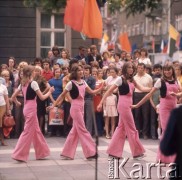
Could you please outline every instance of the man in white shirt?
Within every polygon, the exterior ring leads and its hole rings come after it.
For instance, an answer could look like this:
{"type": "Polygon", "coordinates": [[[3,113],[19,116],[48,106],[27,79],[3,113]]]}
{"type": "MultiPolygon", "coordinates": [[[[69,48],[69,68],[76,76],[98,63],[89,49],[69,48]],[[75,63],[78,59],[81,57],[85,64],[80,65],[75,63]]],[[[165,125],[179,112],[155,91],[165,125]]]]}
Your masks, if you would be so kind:
{"type": "MultiPolygon", "coordinates": [[[[142,134],[144,139],[148,139],[149,131],[150,113],[150,101],[148,100],[141,106],[134,111],[134,116],[136,127],[140,134],[141,132],[142,134]]],[[[153,85],[153,82],[152,77],[148,74],[146,72],[146,65],[143,63],[139,63],[137,67],[137,73],[134,77],[134,80],[140,85],[144,87],[150,87],[150,89],[153,85]]],[[[139,89],[135,88],[133,99],[134,100],[134,104],[136,104],[148,93],[144,92],[141,92],[139,89]]]]}

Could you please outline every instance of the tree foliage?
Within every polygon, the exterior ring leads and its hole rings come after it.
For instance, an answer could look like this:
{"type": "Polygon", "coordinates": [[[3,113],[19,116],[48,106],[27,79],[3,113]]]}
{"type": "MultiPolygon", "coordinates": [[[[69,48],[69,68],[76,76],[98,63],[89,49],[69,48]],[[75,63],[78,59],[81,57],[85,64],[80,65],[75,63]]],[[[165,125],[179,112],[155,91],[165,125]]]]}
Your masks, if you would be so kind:
{"type": "Polygon", "coordinates": [[[40,7],[47,12],[52,12],[54,10],[58,11],[62,8],[65,8],[66,4],[66,0],[24,0],[24,5],[27,7],[40,7]]]}
{"type": "Polygon", "coordinates": [[[145,11],[146,11],[146,9],[150,11],[151,12],[155,9],[156,9],[161,5],[159,4],[163,1],[161,0],[109,0],[107,1],[109,5],[109,9],[111,13],[116,13],[114,12],[119,11],[123,8],[125,8],[127,15],[127,16],[131,15],[135,15],[135,14],[139,13],[139,14],[145,11]]]}
{"type": "MultiPolygon", "coordinates": [[[[123,8],[125,8],[127,13],[127,15],[134,15],[137,13],[141,13],[145,11],[147,9],[151,11],[159,7],[160,3],[163,0],[107,0],[107,2],[109,5],[109,9],[111,13],[116,13],[114,12],[119,11],[123,8]]],[[[57,11],[62,8],[65,8],[66,4],[66,0],[24,0],[24,5],[27,7],[42,7],[45,11],[50,12],[53,10],[55,10],[57,11]]],[[[105,2],[105,0],[97,0],[98,2],[98,4],[104,4],[101,2],[105,2]]]]}

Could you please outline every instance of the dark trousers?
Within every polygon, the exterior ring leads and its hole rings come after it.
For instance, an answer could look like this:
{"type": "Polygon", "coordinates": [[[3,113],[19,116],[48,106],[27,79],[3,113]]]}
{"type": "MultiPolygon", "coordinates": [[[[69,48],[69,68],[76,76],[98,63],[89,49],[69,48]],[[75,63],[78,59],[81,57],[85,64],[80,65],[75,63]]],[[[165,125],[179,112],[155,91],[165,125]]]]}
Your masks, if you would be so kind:
{"type": "Polygon", "coordinates": [[[85,110],[84,115],[85,123],[87,130],[91,133],[89,134],[93,135],[93,129],[95,114],[94,110],[93,101],[92,99],[85,99],[85,103],[84,110],[85,110]]]}
{"type": "Polygon", "coordinates": [[[68,118],[70,115],[70,110],[71,104],[69,103],[70,102],[64,101],[64,134],[65,136],[68,135],[68,134],[70,131],[72,127],[72,125],[68,124],[68,118]]]}
{"type": "MultiPolygon", "coordinates": [[[[139,132],[146,136],[150,135],[149,134],[149,130],[150,114],[150,104],[149,100],[147,101],[143,104],[143,105],[138,108],[137,107],[134,111],[134,118],[136,127],[138,131],[139,132]]],[[[136,104],[148,93],[140,93],[134,92],[134,94],[133,98],[134,104],[136,104]]]]}
{"type": "Polygon", "coordinates": [[[102,136],[104,131],[103,127],[104,127],[103,113],[104,112],[95,112],[96,121],[98,133],[99,136],[102,136]]]}
{"type": "Polygon", "coordinates": [[[17,99],[21,104],[21,106],[16,106],[14,107],[15,109],[14,113],[15,111],[15,137],[19,137],[22,132],[24,129],[24,123],[25,121],[23,113],[24,102],[24,98],[22,97],[17,97],[17,99]]]}
{"type": "Polygon", "coordinates": [[[152,138],[157,138],[157,129],[158,125],[157,120],[158,114],[157,114],[155,109],[151,106],[150,111],[151,109],[150,114],[150,134],[152,138]]]}

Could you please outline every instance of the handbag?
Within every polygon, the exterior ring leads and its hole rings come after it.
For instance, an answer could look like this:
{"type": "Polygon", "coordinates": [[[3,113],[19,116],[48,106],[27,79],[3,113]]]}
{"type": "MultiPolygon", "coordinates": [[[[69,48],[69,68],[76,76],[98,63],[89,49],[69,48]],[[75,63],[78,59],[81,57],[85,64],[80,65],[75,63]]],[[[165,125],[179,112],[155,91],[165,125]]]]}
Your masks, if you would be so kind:
{"type": "Polygon", "coordinates": [[[9,128],[9,127],[13,127],[15,125],[15,121],[13,116],[11,115],[7,116],[9,115],[5,115],[3,121],[3,126],[9,128]]]}
{"type": "Polygon", "coordinates": [[[56,107],[54,107],[54,108],[50,110],[49,115],[49,125],[64,125],[64,113],[63,109],[56,107]]]}

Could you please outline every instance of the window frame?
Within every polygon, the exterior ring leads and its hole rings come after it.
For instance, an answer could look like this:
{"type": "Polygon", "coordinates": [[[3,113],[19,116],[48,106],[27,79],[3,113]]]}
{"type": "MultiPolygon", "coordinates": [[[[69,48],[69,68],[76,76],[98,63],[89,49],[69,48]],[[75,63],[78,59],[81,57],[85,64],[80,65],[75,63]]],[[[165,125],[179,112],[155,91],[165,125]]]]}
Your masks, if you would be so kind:
{"type": "MultiPolygon", "coordinates": [[[[59,29],[51,28],[54,27],[54,15],[60,13],[64,15],[64,10],[60,10],[60,12],[55,12],[53,11],[51,15],[51,26],[50,30],[49,28],[41,28],[41,14],[44,13],[46,13],[40,8],[36,8],[36,57],[40,57],[41,55],[41,32],[51,32],[51,43],[50,47],[48,45],[47,48],[51,49],[54,45],[56,45],[54,41],[55,41],[55,33],[58,32],[64,32],[64,46],[58,46],[61,48],[65,48],[69,50],[69,51],[71,55],[71,28],[69,26],[65,25],[63,26],[66,28],[62,29],[59,29]]],[[[45,45],[44,48],[46,48],[46,47],[45,45]]]]}

